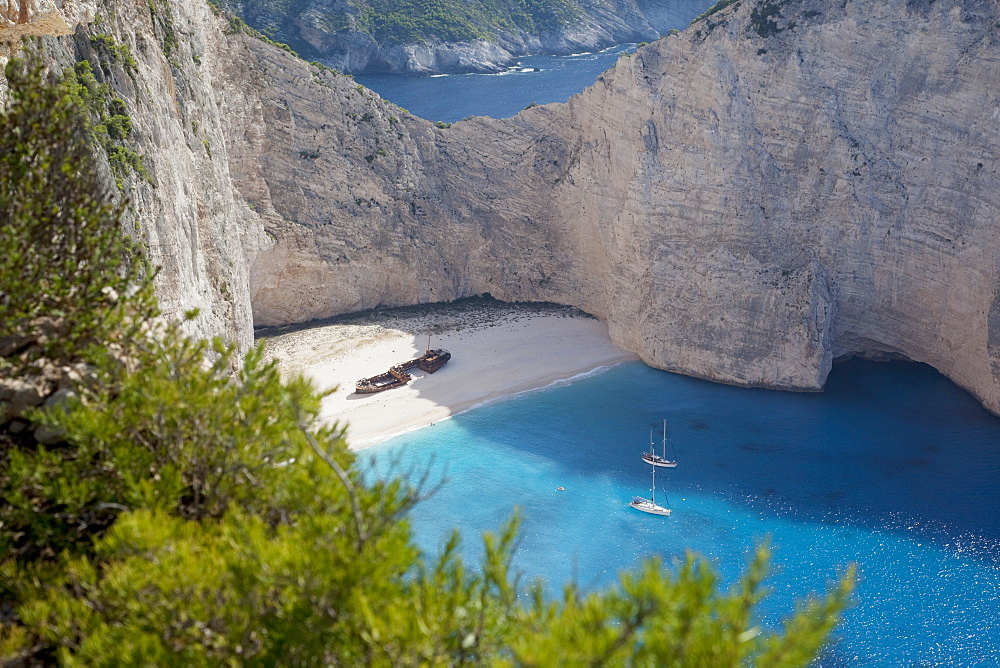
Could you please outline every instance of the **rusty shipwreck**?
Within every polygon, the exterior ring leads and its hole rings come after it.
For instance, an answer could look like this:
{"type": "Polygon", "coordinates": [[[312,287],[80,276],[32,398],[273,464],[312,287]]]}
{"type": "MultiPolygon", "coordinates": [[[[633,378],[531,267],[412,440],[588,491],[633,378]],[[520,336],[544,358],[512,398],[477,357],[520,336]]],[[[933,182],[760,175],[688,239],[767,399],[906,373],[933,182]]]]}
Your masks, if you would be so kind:
{"type": "Polygon", "coordinates": [[[451,353],[443,349],[427,349],[424,355],[393,366],[386,372],[378,375],[358,380],[355,385],[355,392],[359,394],[371,394],[402,386],[408,383],[413,378],[408,372],[415,367],[427,373],[435,373],[451,359],[451,353]]]}

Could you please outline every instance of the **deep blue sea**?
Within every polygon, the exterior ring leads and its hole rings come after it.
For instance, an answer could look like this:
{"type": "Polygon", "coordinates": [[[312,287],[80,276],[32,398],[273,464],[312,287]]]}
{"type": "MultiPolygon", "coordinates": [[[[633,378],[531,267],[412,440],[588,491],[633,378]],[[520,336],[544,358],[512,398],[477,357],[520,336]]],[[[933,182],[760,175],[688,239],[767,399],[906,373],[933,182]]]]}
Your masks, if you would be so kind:
{"type": "MultiPolygon", "coordinates": [[[[517,66],[499,74],[463,74],[424,76],[406,76],[383,74],[355,74],[356,81],[377,92],[384,98],[427,120],[455,122],[469,116],[490,116],[494,118],[505,118],[514,115],[532,103],[566,102],[568,98],[594,83],[598,75],[610,67],[621,54],[634,51],[636,44],[619,45],[597,53],[584,53],[561,57],[539,55],[522,57],[517,66]]],[[[682,29],[713,4],[715,0],[675,0],[671,5],[669,20],[673,28],[682,29]]]]}
{"type": "Polygon", "coordinates": [[[456,122],[468,116],[490,116],[494,118],[505,118],[516,114],[532,103],[562,102],[595,82],[598,75],[610,67],[621,54],[635,51],[636,44],[619,45],[600,52],[562,56],[524,56],[517,66],[498,74],[453,74],[416,77],[384,74],[356,74],[355,80],[417,116],[433,121],[456,122]]]}
{"type": "Polygon", "coordinates": [[[417,541],[427,553],[437,553],[453,527],[463,531],[466,558],[479,562],[481,532],[495,529],[518,508],[523,520],[516,567],[530,578],[541,577],[555,596],[569,579],[589,589],[612,583],[621,569],[632,567],[651,554],[669,561],[691,549],[712,560],[728,584],[741,572],[753,547],[766,536],[774,542],[772,593],[763,605],[764,623],[775,626],[805,592],[820,592],[851,562],[859,567],[858,605],[848,612],[823,666],[1000,665],[1000,421],[933,369],[919,364],[852,361],[835,365],[825,393],[807,394],[736,388],[651,369],[635,361],[578,380],[485,405],[362,452],[379,474],[430,469],[431,481],[446,480],[440,490],[411,513],[417,541]],[[649,495],[649,467],[639,459],[653,432],[658,443],[662,418],[668,421],[670,442],[680,465],[657,477],[657,500],[666,500],[674,513],[668,519],[639,513],[626,505],[634,494],[649,495]]]}
{"type": "MultiPolygon", "coordinates": [[[[463,532],[466,557],[478,562],[481,532],[495,529],[518,508],[523,520],[517,565],[529,578],[541,577],[555,596],[570,578],[586,588],[602,587],[649,555],[662,555],[667,562],[691,549],[711,560],[729,583],[743,570],[749,551],[764,537],[773,540],[772,593],[761,608],[765,624],[776,625],[801,594],[821,591],[850,563],[857,564],[861,578],[855,607],[849,611],[822,666],[1000,665],[1000,420],[934,370],[918,364],[852,361],[836,364],[823,394],[801,394],[733,388],[654,370],[639,363],[624,364],[574,382],[510,398],[396,438],[362,453],[380,476],[429,467],[433,477],[447,482],[411,514],[417,541],[428,553],[436,553],[453,527],[463,532]],[[669,519],[642,514],[626,506],[632,496],[649,492],[649,468],[638,458],[666,418],[679,467],[657,476],[657,500],[667,500],[674,513],[669,519]]],[[[357,80],[414,113],[431,120],[457,121],[469,115],[510,116],[531,102],[563,101],[587,86],[628,46],[596,54],[523,58],[519,71],[501,75],[453,75],[441,77],[357,76],[357,80]]],[[[698,2],[686,7],[692,17],[712,3],[698,2]]]]}

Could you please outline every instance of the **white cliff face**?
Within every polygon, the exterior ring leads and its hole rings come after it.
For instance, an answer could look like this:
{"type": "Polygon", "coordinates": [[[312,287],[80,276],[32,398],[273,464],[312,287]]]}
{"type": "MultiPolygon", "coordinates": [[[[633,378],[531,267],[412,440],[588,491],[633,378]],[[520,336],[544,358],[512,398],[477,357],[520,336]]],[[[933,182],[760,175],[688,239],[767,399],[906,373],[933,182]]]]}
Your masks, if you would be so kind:
{"type": "Polygon", "coordinates": [[[996,28],[1000,15],[996,3],[847,2],[845,6],[814,2],[765,2],[738,6],[624,59],[596,85],[545,120],[548,127],[574,127],[566,177],[558,187],[560,207],[576,211],[576,229],[595,230],[611,271],[598,280],[587,308],[607,315],[616,339],[655,365],[730,382],[807,389],[821,387],[832,355],[899,356],[931,364],[998,411],[998,226],[997,155],[1000,150],[1000,59],[996,28]],[[774,21],[760,19],[769,7],[778,10],[774,21]]]}
{"type": "Polygon", "coordinates": [[[176,318],[196,308],[202,314],[187,326],[192,334],[204,336],[218,334],[246,348],[253,342],[248,287],[248,259],[258,245],[269,243],[258,217],[233,190],[222,120],[224,100],[215,94],[215,79],[222,71],[214,47],[222,32],[210,28],[217,20],[204,2],[89,2],[24,0],[29,14],[6,14],[20,26],[14,31],[0,25],[0,40],[12,42],[14,37],[62,35],[97,18],[97,22],[78,29],[75,38],[39,41],[36,48],[57,72],[84,57],[92,60],[96,77],[111,84],[126,104],[134,127],[130,146],[143,155],[149,178],[132,173],[122,180],[131,205],[129,215],[146,245],[152,265],[159,268],[155,283],[165,315],[176,318]],[[135,62],[131,65],[107,52],[95,36],[110,37],[113,43],[128,50],[135,62]]]}
{"type": "MultiPolygon", "coordinates": [[[[515,55],[499,45],[483,40],[467,41],[469,42],[429,44],[431,43],[386,46],[379,49],[377,58],[370,59],[365,67],[370,69],[373,63],[379,63],[378,69],[391,72],[401,72],[411,74],[430,74],[444,72],[463,72],[492,73],[501,71],[507,66],[516,63],[515,55]]],[[[335,64],[347,64],[346,61],[335,60],[335,64]]]]}
{"type": "Polygon", "coordinates": [[[1000,413],[1000,180],[996,168],[1000,144],[1000,6],[988,0],[933,2],[918,0],[768,0],[735,4],[687,30],[640,49],[567,104],[536,107],[506,121],[478,118],[439,130],[340,76],[241,34],[227,34],[227,23],[199,2],[154,5],[161,10],[111,0],[115,22],[102,28],[128,44],[140,63],[135,78],[118,71],[111,77],[128,102],[155,186],[133,178],[135,206],[155,262],[163,265],[159,288],[170,311],[203,306],[202,328],[249,343],[252,325],[285,324],[378,306],[446,300],[487,292],[508,300],[549,300],[578,306],[607,320],[614,340],[658,367],[729,383],[806,390],[821,389],[835,356],[903,357],[931,364],[1000,413]]]}
{"type": "MultiPolygon", "coordinates": [[[[404,117],[391,131],[382,111],[338,137],[316,132],[323,157],[308,165],[271,153],[283,168],[265,175],[275,212],[287,222],[273,255],[262,255],[255,266],[254,303],[257,322],[278,323],[374,306],[451,298],[486,291],[504,299],[549,299],[581,307],[608,320],[614,340],[656,366],[735,384],[818,390],[837,356],[903,357],[931,364],[980,397],[991,410],[1000,410],[998,383],[997,229],[998,65],[995,33],[997,5],[984,2],[945,5],[899,1],[886,3],[852,2],[833,8],[816,1],[733,6],[683,33],[642,49],[568,104],[531,109],[508,121],[477,119],[440,131],[404,117]],[[296,170],[307,173],[316,198],[287,182],[296,170]],[[378,146],[389,152],[365,165],[350,156],[378,146]]],[[[289,141],[291,118],[300,137],[305,127],[320,127],[306,107],[291,106],[288,120],[263,123],[289,141]]]]}

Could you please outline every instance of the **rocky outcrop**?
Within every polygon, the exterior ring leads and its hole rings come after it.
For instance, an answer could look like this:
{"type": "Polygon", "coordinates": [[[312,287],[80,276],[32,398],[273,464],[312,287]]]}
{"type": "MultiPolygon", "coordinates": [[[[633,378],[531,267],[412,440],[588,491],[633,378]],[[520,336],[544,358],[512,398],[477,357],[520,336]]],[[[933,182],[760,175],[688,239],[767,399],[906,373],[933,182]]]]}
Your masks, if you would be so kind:
{"type": "Polygon", "coordinates": [[[103,27],[141,55],[136,79],[113,70],[110,76],[129,102],[156,186],[134,182],[138,214],[161,272],[161,294],[175,312],[200,303],[210,312],[205,329],[248,338],[250,318],[259,326],[290,323],[378,306],[423,303],[489,292],[500,299],[547,300],[576,306],[607,320],[614,341],[659,367],[730,383],[804,390],[821,389],[833,358],[843,356],[902,357],[931,364],[1000,413],[1000,180],[996,167],[1000,144],[1000,6],[989,0],[853,0],[832,4],[818,0],[767,0],[731,4],[681,33],[641,48],[568,103],[532,108],[509,120],[470,119],[443,130],[408,114],[348,79],[239,33],[198,3],[173,4],[174,43],[165,38],[164,12],[115,1],[114,25],[103,27]]]}
{"type": "Polygon", "coordinates": [[[96,13],[97,0],[0,0],[0,51],[6,56],[20,45],[21,39],[26,36],[55,35],[67,35],[72,33],[77,25],[91,21],[96,13]]]}
{"type": "MultiPolygon", "coordinates": [[[[450,43],[433,42],[414,44],[399,44],[379,45],[372,40],[373,48],[367,57],[343,45],[343,41],[338,38],[337,43],[329,54],[325,53],[320,56],[329,64],[346,72],[376,71],[403,74],[470,73],[495,73],[515,64],[517,49],[511,50],[509,44],[505,47],[486,40],[478,40],[450,43]]],[[[353,39],[349,34],[347,40],[353,39]]]]}
{"type": "Polygon", "coordinates": [[[97,0],[0,0],[0,102],[4,101],[6,94],[6,81],[2,74],[9,58],[19,50],[25,37],[70,35],[78,25],[90,22],[96,13],[97,0]]]}
{"type": "Polygon", "coordinates": [[[25,366],[17,364],[16,358],[41,348],[46,341],[65,334],[65,320],[42,315],[30,324],[31,334],[6,333],[0,337],[0,356],[21,369],[16,375],[0,376],[0,442],[6,437],[24,437],[30,432],[35,442],[50,444],[60,441],[63,434],[55,429],[37,424],[23,417],[28,410],[40,407],[50,408],[63,405],[74,396],[80,385],[92,382],[97,374],[94,368],[82,362],[72,363],[42,357],[25,366]]]}

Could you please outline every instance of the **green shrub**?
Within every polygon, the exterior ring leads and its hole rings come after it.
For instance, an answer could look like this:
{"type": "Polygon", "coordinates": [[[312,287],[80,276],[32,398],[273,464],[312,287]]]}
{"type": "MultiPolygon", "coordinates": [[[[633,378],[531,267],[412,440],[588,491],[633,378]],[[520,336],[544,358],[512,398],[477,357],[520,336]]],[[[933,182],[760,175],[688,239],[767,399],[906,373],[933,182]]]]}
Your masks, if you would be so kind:
{"type": "Polygon", "coordinates": [[[137,70],[138,64],[131,52],[129,46],[125,44],[119,44],[111,35],[105,34],[100,34],[90,37],[91,44],[94,49],[107,55],[111,62],[120,62],[125,70],[130,76],[134,76],[137,70]]]}
{"type": "MultiPolygon", "coordinates": [[[[41,317],[59,323],[57,336],[45,336],[44,343],[17,357],[0,357],[0,373],[16,373],[43,357],[71,363],[92,348],[132,334],[127,325],[132,311],[142,320],[153,312],[148,274],[136,247],[120,230],[121,205],[114,204],[94,170],[90,142],[129,132],[131,123],[120,115],[108,116],[108,88],[96,84],[87,62],[79,63],[61,82],[44,84],[40,68],[13,59],[5,68],[10,87],[9,109],[0,117],[0,333],[0,338],[28,336],[41,317]],[[141,286],[127,306],[120,298],[141,286]],[[94,113],[105,120],[95,126],[94,113]]],[[[127,152],[122,159],[132,160],[137,154],[127,152]]]]}
{"type": "Polygon", "coordinates": [[[125,102],[116,96],[108,84],[98,84],[89,61],[80,61],[64,74],[65,90],[77,108],[86,110],[84,125],[91,141],[103,149],[120,188],[124,188],[122,179],[130,173],[135,173],[144,178],[150,179],[143,157],[128,146],[133,127],[125,102]]]}
{"type": "Polygon", "coordinates": [[[734,4],[738,4],[741,0],[719,0],[707,10],[692,20],[689,25],[693,25],[734,4]]]}
{"type": "Polygon", "coordinates": [[[231,344],[187,339],[178,325],[159,322],[149,281],[120,228],[121,214],[92,175],[91,155],[66,85],[42,86],[41,69],[10,64],[11,105],[0,121],[0,342],[27,333],[40,343],[34,351],[0,348],[0,369],[6,376],[25,372],[44,355],[66,362],[84,360],[92,370],[62,404],[34,411],[27,418],[62,435],[52,447],[29,441],[0,423],[0,596],[4,602],[0,662],[12,665],[51,663],[90,665],[723,665],[802,666],[815,659],[849,597],[853,575],[850,570],[825,599],[809,599],[777,633],[758,628],[755,614],[766,572],[767,549],[758,548],[745,575],[727,592],[718,592],[718,579],[707,563],[691,556],[669,568],[652,559],[605,590],[585,593],[573,585],[552,599],[538,585],[523,587],[512,567],[518,520],[483,538],[485,556],[477,569],[465,566],[455,533],[437,557],[424,557],[413,542],[406,514],[422,492],[398,480],[365,480],[339,426],[316,424],[323,396],[301,377],[284,379],[258,346],[238,364],[231,344]],[[43,340],[40,329],[54,317],[65,323],[56,340],[43,340]]]}

